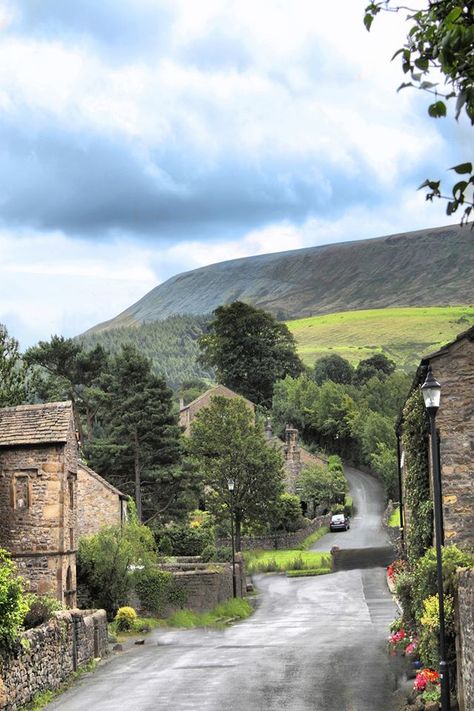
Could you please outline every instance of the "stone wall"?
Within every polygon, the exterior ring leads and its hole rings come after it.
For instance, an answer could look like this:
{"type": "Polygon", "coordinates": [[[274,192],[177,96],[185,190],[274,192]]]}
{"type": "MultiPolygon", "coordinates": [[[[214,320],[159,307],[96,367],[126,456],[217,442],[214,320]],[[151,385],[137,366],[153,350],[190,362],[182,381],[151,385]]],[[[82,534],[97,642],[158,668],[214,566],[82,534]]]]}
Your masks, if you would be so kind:
{"type": "MultiPolygon", "coordinates": [[[[297,547],[310,535],[323,526],[329,526],[331,514],[314,518],[308,526],[295,532],[289,533],[280,533],[266,536],[242,537],[241,542],[242,550],[267,550],[290,549],[297,547]]],[[[217,546],[231,546],[231,539],[218,539],[217,546]]]]}
{"type": "Polygon", "coordinates": [[[41,594],[50,593],[64,603],[73,605],[76,583],[75,551],[77,542],[77,451],[74,431],[71,424],[69,440],[66,444],[52,444],[29,446],[15,446],[0,449],[0,545],[9,550],[21,573],[27,579],[31,591],[41,594]]]}
{"type": "Polygon", "coordinates": [[[456,615],[456,623],[457,629],[456,642],[458,699],[460,711],[472,711],[474,707],[474,568],[462,570],[459,575],[459,585],[457,594],[456,615]]]}
{"type": "Polygon", "coordinates": [[[79,462],[77,475],[78,497],[80,504],[78,512],[77,531],[78,538],[95,534],[104,526],[120,526],[126,515],[126,502],[120,492],[106,481],[90,468],[79,462]]]}
{"type": "Polygon", "coordinates": [[[16,711],[32,700],[34,695],[40,692],[59,688],[73,672],[95,658],[107,655],[107,623],[105,611],[88,611],[72,610],[58,613],[46,624],[22,634],[23,644],[14,655],[0,659],[0,710],[5,711],[16,711]]]}
{"type": "Polygon", "coordinates": [[[440,452],[443,494],[443,512],[446,543],[454,543],[461,547],[469,547],[474,545],[474,456],[473,452],[474,432],[474,342],[466,338],[455,343],[446,351],[430,359],[434,375],[442,386],[440,407],[436,419],[436,423],[440,433],[440,452]]]}

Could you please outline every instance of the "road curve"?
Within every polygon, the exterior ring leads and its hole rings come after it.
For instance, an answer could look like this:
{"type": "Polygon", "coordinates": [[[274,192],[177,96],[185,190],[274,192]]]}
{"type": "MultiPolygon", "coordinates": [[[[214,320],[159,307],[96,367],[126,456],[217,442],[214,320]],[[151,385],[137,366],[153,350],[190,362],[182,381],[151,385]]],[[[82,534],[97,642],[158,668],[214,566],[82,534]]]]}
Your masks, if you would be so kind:
{"type": "Polygon", "coordinates": [[[347,531],[329,533],[317,542],[311,549],[317,551],[329,551],[333,545],[342,548],[364,548],[383,547],[391,544],[381,522],[384,505],[383,490],[379,481],[372,476],[352,467],[345,466],[344,470],[349,483],[350,493],[352,495],[355,509],[354,515],[351,519],[351,528],[347,531]]]}
{"type": "Polygon", "coordinates": [[[252,618],[223,631],[191,630],[158,630],[148,635],[145,646],[132,648],[85,678],[45,708],[49,711],[153,711],[389,711],[393,680],[385,648],[388,622],[394,617],[394,607],[386,588],[384,569],[346,571],[324,576],[295,579],[278,576],[258,576],[256,582],[262,593],[261,603],[252,618]]]}
{"type": "MultiPolygon", "coordinates": [[[[83,711],[89,708],[100,711],[391,711],[391,694],[395,684],[386,652],[387,627],[397,612],[387,589],[383,567],[364,570],[350,570],[317,577],[289,579],[284,576],[257,576],[255,582],[262,594],[255,614],[250,619],[225,630],[156,630],[147,636],[145,646],[132,647],[89,675],[47,707],[47,711],[83,711]]],[[[326,535],[314,548],[327,551],[335,544],[347,547],[386,546],[386,537],[379,523],[383,505],[380,485],[376,480],[357,470],[345,468],[357,508],[350,531],[326,535]]]]}

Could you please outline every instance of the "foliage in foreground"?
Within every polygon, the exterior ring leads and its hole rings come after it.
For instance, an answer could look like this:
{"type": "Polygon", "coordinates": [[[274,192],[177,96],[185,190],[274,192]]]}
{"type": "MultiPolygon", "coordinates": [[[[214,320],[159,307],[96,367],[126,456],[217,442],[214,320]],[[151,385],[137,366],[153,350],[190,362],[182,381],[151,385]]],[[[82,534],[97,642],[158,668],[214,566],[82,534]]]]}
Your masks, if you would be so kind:
{"type": "MultiPolygon", "coordinates": [[[[435,119],[447,116],[448,102],[454,99],[454,114],[456,121],[463,113],[472,127],[474,123],[474,62],[473,43],[474,9],[471,2],[461,3],[457,0],[426,0],[425,6],[411,12],[406,18],[409,25],[405,42],[392,58],[399,57],[403,73],[410,79],[402,83],[398,89],[410,87],[426,92],[434,97],[428,107],[428,115],[435,119]],[[440,85],[440,79],[444,79],[444,85],[440,85]]],[[[473,166],[471,162],[465,162],[451,168],[457,176],[463,176],[452,187],[450,196],[442,195],[439,180],[426,180],[420,187],[429,189],[426,199],[432,201],[434,197],[448,199],[446,213],[451,216],[461,206],[465,206],[463,220],[467,220],[472,210],[472,187],[474,183],[473,166]]],[[[378,2],[372,2],[367,6],[364,22],[369,31],[374,18],[381,10],[396,11],[402,8],[390,4],[390,0],[383,0],[378,2]]]]}
{"type": "Polygon", "coordinates": [[[23,579],[18,576],[15,566],[8,552],[0,548],[0,650],[10,650],[16,642],[19,633],[22,627],[24,619],[29,607],[28,597],[25,591],[23,579]]]}

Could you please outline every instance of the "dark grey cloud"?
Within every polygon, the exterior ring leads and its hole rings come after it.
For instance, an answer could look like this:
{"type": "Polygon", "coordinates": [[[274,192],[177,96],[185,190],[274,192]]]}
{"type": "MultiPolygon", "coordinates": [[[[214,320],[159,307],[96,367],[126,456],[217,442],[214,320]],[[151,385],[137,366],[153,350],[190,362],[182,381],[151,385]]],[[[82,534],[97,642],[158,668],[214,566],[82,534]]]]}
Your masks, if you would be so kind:
{"type": "Polygon", "coordinates": [[[354,202],[362,204],[381,199],[379,187],[360,157],[360,180],[345,178],[344,166],[332,165],[312,154],[294,156],[279,152],[263,154],[256,159],[240,153],[237,145],[206,169],[202,164],[202,156],[184,134],[156,149],[144,153],[117,136],[69,131],[61,124],[42,125],[41,129],[30,126],[25,115],[24,120],[0,121],[0,219],[4,226],[17,226],[42,230],[61,230],[70,234],[108,237],[119,232],[145,236],[188,238],[191,234],[212,238],[225,228],[227,237],[242,230],[285,219],[300,223],[312,215],[324,216],[354,202]]]}
{"type": "Polygon", "coordinates": [[[174,17],[169,5],[147,0],[27,0],[19,5],[16,23],[11,27],[12,31],[32,37],[44,39],[70,38],[77,39],[96,45],[102,52],[118,60],[125,60],[151,54],[158,56],[163,54],[167,48],[174,17]]]}

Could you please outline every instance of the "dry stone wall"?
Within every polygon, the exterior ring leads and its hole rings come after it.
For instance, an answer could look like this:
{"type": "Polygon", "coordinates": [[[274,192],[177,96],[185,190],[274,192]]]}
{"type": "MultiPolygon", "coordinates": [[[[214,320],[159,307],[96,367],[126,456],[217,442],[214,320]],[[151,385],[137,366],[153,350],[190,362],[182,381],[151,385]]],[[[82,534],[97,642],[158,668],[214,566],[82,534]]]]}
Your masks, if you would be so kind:
{"type": "Polygon", "coordinates": [[[107,655],[107,623],[105,611],[88,611],[73,610],[58,613],[46,624],[22,634],[23,642],[14,655],[0,657],[0,710],[5,711],[16,711],[29,702],[37,693],[59,688],[73,672],[93,659],[107,655]]]}
{"type": "MultiPolygon", "coordinates": [[[[306,538],[317,530],[324,526],[328,526],[330,521],[331,515],[325,515],[313,519],[309,525],[295,532],[287,533],[280,533],[266,536],[242,537],[241,542],[242,550],[267,550],[292,549],[299,546],[306,538]]],[[[218,546],[231,546],[231,539],[220,539],[216,542],[218,546]]]]}

